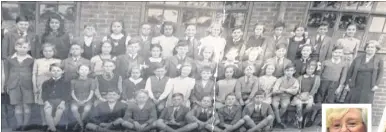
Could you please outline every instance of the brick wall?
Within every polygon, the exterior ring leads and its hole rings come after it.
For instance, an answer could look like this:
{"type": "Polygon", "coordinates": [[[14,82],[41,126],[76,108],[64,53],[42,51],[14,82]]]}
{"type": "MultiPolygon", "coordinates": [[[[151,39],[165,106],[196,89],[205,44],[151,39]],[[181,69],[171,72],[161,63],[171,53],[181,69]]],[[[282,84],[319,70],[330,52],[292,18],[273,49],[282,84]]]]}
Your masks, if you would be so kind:
{"type": "MultiPolygon", "coordinates": [[[[383,78],[379,87],[380,88],[379,90],[375,92],[375,95],[372,108],[373,120],[372,118],[373,124],[378,125],[382,117],[383,111],[386,105],[386,75],[384,72],[383,78]]],[[[379,54],[383,56],[384,63],[385,61],[386,63],[386,53],[382,53],[384,54],[379,54]]],[[[384,65],[384,71],[386,71],[386,65],[384,65]]]]}

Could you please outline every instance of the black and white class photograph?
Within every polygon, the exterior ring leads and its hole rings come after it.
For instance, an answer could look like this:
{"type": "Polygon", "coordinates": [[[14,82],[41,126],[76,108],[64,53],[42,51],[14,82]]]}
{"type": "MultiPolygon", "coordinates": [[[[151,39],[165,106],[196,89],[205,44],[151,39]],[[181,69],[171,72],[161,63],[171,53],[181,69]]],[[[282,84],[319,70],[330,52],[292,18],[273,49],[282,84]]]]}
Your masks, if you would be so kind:
{"type": "Polygon", "coordinates": [[[379,129],[383,129],[381,120],[386,104],[386,75],[385,71],[386,45],[386,1],[1,1],[1,132],[214,132],[320,132],[324,130],[342,132],[374,132],[379,129]],[[369,117],[357,117],[362,113],[362,109],[352,109],[338,110],[327,115],[322,110],[322,104],[346,105],[365,104],[369,106],[368,112],[369,117]],[[330,115],[328,126],[321,120],[330,115]]]}

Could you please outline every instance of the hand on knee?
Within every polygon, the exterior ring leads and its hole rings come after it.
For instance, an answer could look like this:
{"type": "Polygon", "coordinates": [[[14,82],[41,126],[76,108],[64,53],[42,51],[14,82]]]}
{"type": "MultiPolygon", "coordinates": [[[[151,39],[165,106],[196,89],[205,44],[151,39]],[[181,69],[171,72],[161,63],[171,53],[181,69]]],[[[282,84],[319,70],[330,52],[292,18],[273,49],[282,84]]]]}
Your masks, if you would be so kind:
{"type": "Polygon", "coordinates": [[[245,120],[251,120],[250,116],[246,115],[242,118],[245,120]]]}
{"type": "MultiPolygon", "coordinates": [[[[71,111],[74,112],[78,112],[79,107],[75,105],[72,105],[71,107],[71,111]]],[[[59,108],[59,107],[58,106],[58,108],[59,108]]]]}

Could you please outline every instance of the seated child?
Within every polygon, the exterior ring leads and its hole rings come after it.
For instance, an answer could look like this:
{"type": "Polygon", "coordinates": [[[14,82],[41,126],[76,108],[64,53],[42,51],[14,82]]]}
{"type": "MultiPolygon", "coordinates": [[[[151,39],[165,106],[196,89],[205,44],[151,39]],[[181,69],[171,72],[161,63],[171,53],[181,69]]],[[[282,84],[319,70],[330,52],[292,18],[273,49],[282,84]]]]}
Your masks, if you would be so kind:
{"type": "Polygon", "coordinates": [[[203,131],[210,131],[221,132],[222,130],[216,126],[221,122],[217,119],[218,117],[218,115],[216,111],[215,113],[215,109],[212,104],[213,104],[213,98],[210,96],[204,96],[201,101],[200,105],[195,108],[194,108],[186,115],[186,119],[187,119],[189,123],[188,125],[192,127],[194,130],[202,132],[203,131]]]}
{"type": "Polygon", "coordinates": [[[122,129],[121,122],[123,122],[123,118],[125,114],[125,111],[127,107],[127,105],[117,100],[120,98],[119,91],[110,88],[105,97],[107,101],[99,103],[93,110],[93,116],[90,117],[88,122],[86,126],[86,129],[93,131],[99,132],[103,132],[122,129]]]}
{"type": "Polygon", "coordinates": [[[273,74],[275,70],[275,66],[271,64],[267,64],[263,69],[264,71],[264,75],[258,78],[258,88],[251,92],[253,93],[250,94],[254,95],[258,91],[262,91],[264,93],[265,97],[265,98],[263,102],[270,104],[272,103],[272,88],[277,79],[273,74]]]}
{"type": "Polygon", "coordinates": [[[144,89],[145,87],[146,82],[145,81],[141,76],[142,70],[138,67],[133,67],[130,72],[130,77],[124,80],[123,83],[122,88],[123,86],[122,98],[122,102],[126,103],[130,102],[134,102],[135,92],[141,89],[144,89]]]}
{"type": "Polygon", "coordinates": [[[252,74],[255,72],[255,69],[253,65],[252,65],[245,67],[244,72],[245,76],[242,77],[238,79],[235,88],[235,92],[236,96],[238,99],[240,104],[243,105],[247,104],[252,100],[253,96],[251,93],[252,91],[256,89],[258,85],[257,86],[258,78],[252,74]]]}
{"type": "Polygon", "coordinates": [[[243,111],[243,118],[245,121],[245,126],[249,128],[248,132],[270,131],[273,123],[274,118],[274,114],[271,105],[264,102],[263,101],[264,97],[264,93],[260,91],[258,92],[257,92],[252,103],[246,105],[243,111]]]}
{"type": "MultiPolygon", "coordinates": [[[[236,84],[237,83],[237,79],[234,78],[235,68],[235,67],[230,65],[225,68],[225,79],[221,80],[218,81],[217,84],[219,88],[218,95],[216,98],[216,103],[215,107],[218,108],[220,108],[224,106],[227,94],[234,93],[236,84]]],[[[238,105],[238,102],[237,103],[238,105]]]]}
{"type": "Polygon", "coordinates": [[[243,125],[245,121],[242,118],[242,110],[241,106],[237,105],[237,100],[235,94],[231,93],[229,93],[226,97],[225,104],[223,107],[218,110],[218,114],[220,122],[219,126],[221,129],[225,129],[222,131],[231,132],[236,131],[243,125]]]}
{"type": "Polygon", "coordinates": [[[191,108],[194,108],[200,105],[202,101],[200,102],[204,96],[208,96],[212,97],[216,94],[217,96],[218,91],[218,87],[216,83],[212,80],[210,79],[212,76],[212,69],[209,67],[204,67],[201,72],[201,79],[196,81],[195,85],[192,91],[190,98],[192,106],[191,108]]]}
{"type": "Polygon", "coordinates": [[[140,90],[136,92],[135,103],[131,103],[129,104],[122,122],[122,126],[130,130],[138,131],[143,132],[147,132],[154,128],[153,122],[157,120],[157,112],[155,104],[150,100],[149,101],[149,96],[147,91],[145,90],[140,90]]]}

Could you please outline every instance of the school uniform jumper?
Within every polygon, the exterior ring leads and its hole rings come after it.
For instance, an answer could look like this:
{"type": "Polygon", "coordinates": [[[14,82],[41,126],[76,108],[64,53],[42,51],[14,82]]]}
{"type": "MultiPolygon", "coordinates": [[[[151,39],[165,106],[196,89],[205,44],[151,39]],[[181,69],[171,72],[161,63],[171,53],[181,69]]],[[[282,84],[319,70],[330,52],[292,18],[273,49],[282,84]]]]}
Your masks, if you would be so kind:
{"type": "Polygon", "coordinates": [[[36,59],[33,66],[33,70],[32,72],[35,77],[33,81],[34,83],[35,81],[34,87],[38,89],[40,89],[40,94],[35,95],[35,103],[42,104],[43,104],[43,102],[41,98],[42,94],[42,86],[43,82],[50,79],[52,75],[51,74],[49,70],[51,64],[56,64],[54,63],[60,64],[61,62],[61,60],[54,58],[49,59],[43,58],[39,58],[41,59],[36,59]]]}
{"type": "Polygon", "coordinates": [[[131,78],[128,78],[123,81],[123,85],[121,86],[123,86],[122,99],[124,100],[131,99],[135,99],[133,98],[137,95],[135,95],[135,92],[141,89],[144,89],[146,84],[146,81],[145,80],[141,78],[137,80],[135,80],[131,78]]]}

